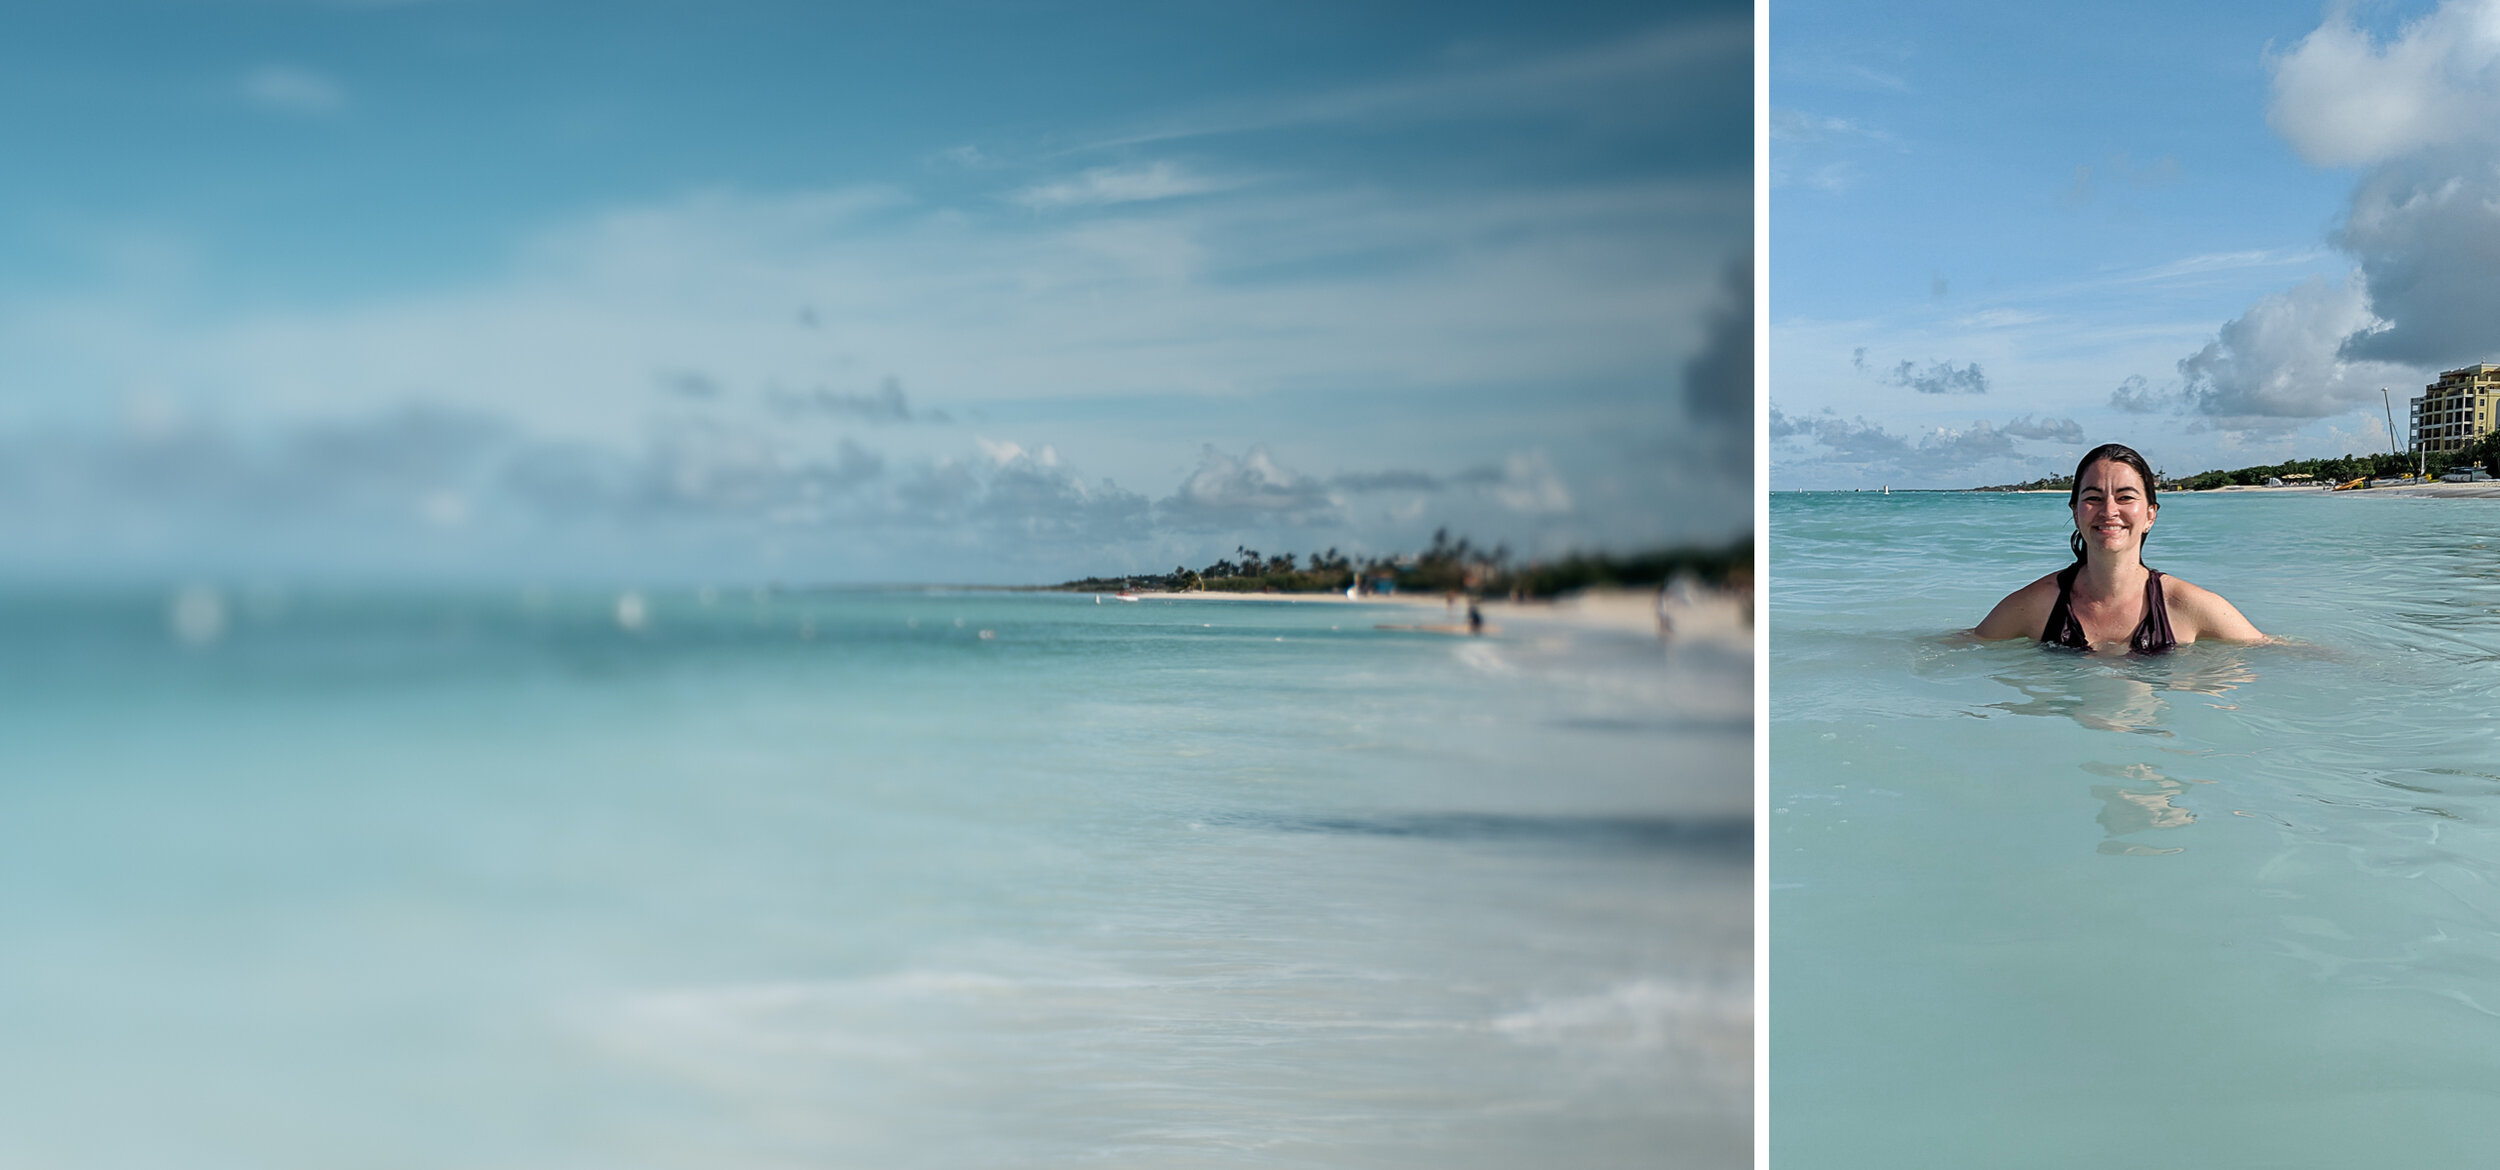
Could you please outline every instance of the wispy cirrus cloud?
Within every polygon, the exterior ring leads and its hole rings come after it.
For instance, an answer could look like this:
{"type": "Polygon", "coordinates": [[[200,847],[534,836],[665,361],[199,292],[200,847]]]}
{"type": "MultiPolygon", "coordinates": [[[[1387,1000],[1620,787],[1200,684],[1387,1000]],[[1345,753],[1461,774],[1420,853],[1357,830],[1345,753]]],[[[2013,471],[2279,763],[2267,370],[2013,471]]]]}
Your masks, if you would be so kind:
{"type": "Polygon", "coordinates": [[[1521,111],[1600,107],[1627,85],[1655,88],[1713,63],[1738,61],[1751,52],[1751,20],[1720,16],[1707,16],[1660,26],[1604,43],[1520,58],[1479,58],[1396,80],[1198,110],[1163,123],[1090,143],[1086,149],[1125,148],[1161,142],[1329,123],[1393,123],[1473,117],[1492,111],[1515,115],[1521,111]]]}
{"type": "Polygon", "coordinates": [[[1089,168],[1070,178],[1028,186],[1012,193],[1009,200],[1037,211],[1155,201],[1221,191],[1240,186],[1244,180],[1218,178],[1195,173],[1176,164],[1162,161],[1140,165],[1089,168]]]}
{"type": "Polygon", "coordinates": [[[349,101],[346,89],[335,79],[323,73],[293,65],[269,64],[255,68],[244,75],[239,84],[240,91],[246,99],[259,108],[284,115],[316,118],[336,116],[345,112],[349,101]]]}
{"type": "Polygon", "coordinates": [[[943,409],[914,408],[898,379],[889,376],[880,381],[875,393],[843,392],[821,386],[802,391],[773,390],[766,397],[775,410],[785,415],[818,414],[839,418],[855,419],[873,424],[893,424],[919,422],[948,423],[954,421],[951,412],[943,409]]]}

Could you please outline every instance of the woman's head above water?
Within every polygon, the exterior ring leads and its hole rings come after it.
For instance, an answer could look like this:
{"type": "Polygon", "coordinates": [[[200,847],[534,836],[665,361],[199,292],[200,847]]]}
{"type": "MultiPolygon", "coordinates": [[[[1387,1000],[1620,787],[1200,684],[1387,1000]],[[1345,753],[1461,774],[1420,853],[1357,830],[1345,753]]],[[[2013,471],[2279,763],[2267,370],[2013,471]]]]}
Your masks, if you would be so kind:
{"type": "Polygon", "coordinates": [[[2140,559],[2143,542],[2158,513],[2156,478],[2147,461],[2131,447],[2112,442],[2092,449],[2078,462],[2068,500],[2075,525],[2069,544],[2078,563],[2087,562],[2090,549],[2097,547],[2108,553],[2131,551],[2140,559]]]}
{"type": "Polygon", "coordinates": [[[2156,478],[2146,459],[2122,444],[2104,444],[2086,453],[2078,464],[2069,499],[2074,565],[2041,577],[2004,598],[1972,632],[1982,639],[2037,637],[2041,642],[2080,649],[2155,653],[2203,638],[2252,642],[2265,637],[2235,607],[2216,594],[2143,565],[2143,544],[2158,515],[2156,478]]]}
{"type": "Polygon", "coordinates": [[[2074,476],[2074,485],[2070,490],[2070,509],[2079,501],[2085,472],[2097,461],[2115,461],[2135,470],[2144,490],[2147,503],[2155,506],[2155,475],[2149,464],[2140,453],[2123,444],[2107,443],[2092,449],[2079,460],[2074,476]]]}

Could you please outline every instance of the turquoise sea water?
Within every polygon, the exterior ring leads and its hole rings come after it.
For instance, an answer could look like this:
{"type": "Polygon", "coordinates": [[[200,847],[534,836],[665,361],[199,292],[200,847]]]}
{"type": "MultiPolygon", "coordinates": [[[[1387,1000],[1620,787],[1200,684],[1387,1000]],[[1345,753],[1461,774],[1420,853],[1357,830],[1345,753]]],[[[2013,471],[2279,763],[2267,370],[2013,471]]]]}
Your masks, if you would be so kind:
{"type": "Polygon", "coordinates": [[[1742,652],[1526,623],[1487,642],[1373,631],[1404,613],[1359,606],[966,593],[456,594],[140,590],[0,597],[0,1165],[246,1167],[1742,1165],[1750,1134],[1750,662],[1742,652]]]}
{"type": "Polygon", "coordinates": [[[1771,1151],[1778,1167],[2458,1167],[2500,1164],[2500,855],[2500,501],[2238,494],[2165,496],[2146,562],[2222,593],[2284,645],[2197,645],[2154,660],[2107,659],[1954,639],[2002,595],[2069,560],[2063,495],[1776,494],[1771,503],[1771,1151]]]}

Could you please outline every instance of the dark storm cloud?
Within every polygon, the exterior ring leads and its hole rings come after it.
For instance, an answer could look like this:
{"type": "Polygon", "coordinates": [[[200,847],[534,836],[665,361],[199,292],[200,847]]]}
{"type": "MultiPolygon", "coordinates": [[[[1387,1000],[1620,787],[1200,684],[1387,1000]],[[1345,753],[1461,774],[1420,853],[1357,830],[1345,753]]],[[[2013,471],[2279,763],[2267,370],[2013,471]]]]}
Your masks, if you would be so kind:
{"type": "Polygon", "coordinates": [[[2332,241],[2355,259],[2367,290],[2369,311],[2380,323],[2349,334],[2339,346],[2338,357],[2442,368],[2492,360],[2500,354],[2500,278],[2500,149],[2486,145],[2474,150],[2449,150],[2385,165],[2366,178],[2355,192],[2346,221],[2332,241]]]}
{"type": "Polygon", "coordinates": [[[1722,277],[1722,299],[1710,310],[1705,323],[1706,343],[1684,368],[1684,400],[1688,415],[1699,424],[1749,429],[1752,417],[1754,373],[1753,360],[1753,286],[1751,260],[1749,256],[1732,261],[1722,277]]]}

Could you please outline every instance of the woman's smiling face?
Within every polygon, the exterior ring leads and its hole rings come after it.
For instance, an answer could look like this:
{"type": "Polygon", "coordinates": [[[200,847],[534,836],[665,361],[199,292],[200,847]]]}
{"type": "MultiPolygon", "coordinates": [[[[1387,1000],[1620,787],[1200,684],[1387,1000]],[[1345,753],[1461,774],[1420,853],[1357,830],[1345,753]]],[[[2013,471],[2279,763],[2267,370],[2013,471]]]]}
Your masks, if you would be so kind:
{"type": "Polygon", "coordinates": [[[2078,478],[2073,509],[2076,528],[2083,536],[2087,548],[2111,553],[2138,550],[2156,517],[2159,507],[2151,503],[2141,474],[2123,462],[2105,459],[2091,462],[2078,478]]]}

